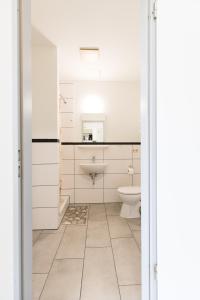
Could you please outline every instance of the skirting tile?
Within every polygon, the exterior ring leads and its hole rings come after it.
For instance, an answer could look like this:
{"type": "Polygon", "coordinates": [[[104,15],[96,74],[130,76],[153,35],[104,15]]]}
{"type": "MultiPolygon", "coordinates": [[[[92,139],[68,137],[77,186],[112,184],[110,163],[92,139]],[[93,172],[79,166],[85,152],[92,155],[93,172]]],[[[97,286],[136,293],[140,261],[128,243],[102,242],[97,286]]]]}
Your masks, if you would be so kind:
{"type": "Polygon", "coordinates": [[[36,187],[32,187],[32,206],[33,208],[38,207],[42,208],[43,207],[57,207],[59,202],[59,186],[34,186],[36,187]]]}
{"type": "Polygon", "coordinates": [[[32,210],[32,226],[33,230],[50,229],[57,229],[59,224],[59,215],[58,208],[35,208],[33,209],[32,210]]]}
{"type": "Polygon", "coordinates": [[[75,203],[103,203],[103,189],[75,189],[75,203]]]}

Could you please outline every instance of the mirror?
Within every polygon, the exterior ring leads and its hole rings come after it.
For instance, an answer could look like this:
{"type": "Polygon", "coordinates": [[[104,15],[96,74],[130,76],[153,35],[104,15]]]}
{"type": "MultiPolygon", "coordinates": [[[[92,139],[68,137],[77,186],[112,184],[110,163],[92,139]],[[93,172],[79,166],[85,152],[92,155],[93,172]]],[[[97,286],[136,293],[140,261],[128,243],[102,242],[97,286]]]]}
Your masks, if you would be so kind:
{"type": "Polygon", "coordinates": [[[83,121],[82,126],[82,141],[85,142],[103,142],[104,140],[104,122],[102,121],[83,121]]]}

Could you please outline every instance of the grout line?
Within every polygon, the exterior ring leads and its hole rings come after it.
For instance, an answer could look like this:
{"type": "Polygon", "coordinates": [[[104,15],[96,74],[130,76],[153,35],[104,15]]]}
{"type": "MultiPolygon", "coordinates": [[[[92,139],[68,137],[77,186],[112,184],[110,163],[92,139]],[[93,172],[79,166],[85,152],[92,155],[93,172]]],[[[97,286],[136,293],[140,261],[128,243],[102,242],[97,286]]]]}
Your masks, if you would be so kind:
{"type": "Polygon", "coordinates": [[[141,248],[138,242],[137,241],[136,237],[135,236],[133,231],[133,237],[138,248],[140,253],[141,253],[141,248]]]}
{"type": "MultiPolygon", "coordinates": [[[[57,206],[55,207],[44,207],[40,206],[38,207],[32,207],[32,209],[42,209],[55,208],[59,208],[57,206]]],[[[50,228],[50,230],[51,230],[51,229],[50,228]]]]}
{"type": "Polygon", "coordinates": [[[58,261],[69,260],[81,260],[82,262],[83,258],[75,258],[69,257],[67,258],[57,258],[54,260],[58,261]]]}
{"type": "Polygon", "coordinates": [[[74,145],[73,148],[73,153],[74,167],[74,186],[73,187],[74,191],[74,195],[73,202],[75,207],[76,200],[76,196],[75,187],[76,183],[75,170],[76,166],[75,159],[75,152],[76,150],[74,145]]]}
{"type": "MultiPolygon", "coordinates": [[[[136,244],[137,248],[138,248],[140,253],[141,253],[141,250],[139,245],[134,235],[134,231],[132,230],[130,225],[129,224],[127,220],[126,221],[130,229],[132,234],[132,238],[133,238],[136,244]]],[[[140,232],[142,231],[140,230],[136,230],[140,232]]]]}
{"type": "MultiPolygon", "coordinates": [[[[106,172],[102,173],[98,173],[98,175],[130,175],[126,172],[119,172],[115,173],[111,172],[107,173],[109,172],[106,172]]],[[[79,173],[73,172],[75,173],[61,173],[61,175],[73,175],[78,176],[82,175],[84,176],[88,176],[88,174],[84,173],[79,173]]],[[[136,173],[136,172],[132,175],[141,175],[141,173],[136,173]]]]}
{"type": "Polygon", "coordinates": [[[83,260],[82,273],[81,280],[80,293],[79,300],[81,300],[82,292],[83,280],[84,270],[85,262],[86,246],[87,239],[88,225],[90,210],[90,204],[88,208],[87,222],[86,227],[85,242],[85,246],[83,260]]]}
{"type": "Polygon", "coordinates": [[[124,286],[124,287],[129,286],[141,286],[141,284],[128,284],[126,285],[119,285],[123,287],[124,286]]]}
{"type": "Polygon", "coordinates": [[[36,272],[38,273],[32,273],[32,275],[48,275],[48,273],[40,273],[36,272]]]}
{"type": "Polygon", "coordinates": [[[64,235],[67,228],[67,225],[62,233],[62,236],[56,251],[54,257],[52,261],[52,263],[47,276],[42,290],[40,294],[39,299],[40,300],[45,287],[48,279],[49,277],[49,275],[52,269],[53,265],[55,261],[56,256],[58,252],[59,246],[60,248],[61,243],[63,240],[64,235]]]}
{"type": "Polygon", "coordinates": [[[111,248],[111,246],[86,246],[87,249],[98,249],[107,248],[111,248]]]}
{"type": "Polygon", "coordinates": [[[47,184],[45,185],[32,185],[32,187],[49,187],[50,186],[59,187],[59,184],[53,185],[55,184],[47,184]]]}
{"type": "Polygon", "coordinates": [[[32,166],[40,166],[53,165],[59,165],[59,162],[54,162],[52,163],[33,163],[32,166]]]}
{"type": "Polygon", "coordinates": [[[111,237],[111,240],[122,239],[128,239],[133,238],[133,235],[130,236],[126,237],[128,236],[124,237],[120,236],[121,237],[111,237]]]}
{"type": "MultiPolygon", "coordinates": [[[[105,171],[103,174],[103,202],[104,204],[105,202],[105,196],[104,198],[105,191],[104,193],[105,189],[105,171]]],[[[104,154],[105,150],[103,147],[103,164],[105,160],[104,156],[106,155],[104,155],[105,153],[104,154]]],[[[104,205],[105,213],[106,215],[106,209],[105,204],[104,205]]],[[[108,227],[108,224],[107,225],[108,227]]]]}
{"type": "Polygon", "coordinates": [[[118,289],[120,300],[122,299],[121,293],[120,290],[119,280],[117,275],[117,271],[115,262],[114,253],[112,245],[112,241],[110,231],[109,225],[108,218],[106,210],[105,203],[104,204],[104,205],[106,217],[108,229],[110,240],[111,248],[113,259],[113,260],[115,271],[117,281],[118,289]]]}

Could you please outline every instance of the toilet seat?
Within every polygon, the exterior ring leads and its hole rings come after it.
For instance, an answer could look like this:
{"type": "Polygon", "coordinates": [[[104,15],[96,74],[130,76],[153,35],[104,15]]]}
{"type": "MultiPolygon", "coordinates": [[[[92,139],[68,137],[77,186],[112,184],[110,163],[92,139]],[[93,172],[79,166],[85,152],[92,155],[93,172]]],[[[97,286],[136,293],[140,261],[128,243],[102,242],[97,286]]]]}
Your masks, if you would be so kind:
{"type": "Polygon", "coordinates": [[[119,186],[118,191],[120,194],[131,195],[136,195],[141,194],[141,190],[140,186],[127,186],[123,187],[120,187],[119,186]]]}

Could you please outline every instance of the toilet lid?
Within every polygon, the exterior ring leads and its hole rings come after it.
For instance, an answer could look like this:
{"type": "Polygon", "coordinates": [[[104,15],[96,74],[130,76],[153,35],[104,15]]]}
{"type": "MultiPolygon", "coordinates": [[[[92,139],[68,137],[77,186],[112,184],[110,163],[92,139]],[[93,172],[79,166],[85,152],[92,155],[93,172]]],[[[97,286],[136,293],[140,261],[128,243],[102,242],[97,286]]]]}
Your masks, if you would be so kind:
{"type": "Polygon", "coordinates": [[[135,194],[139,194],[141,193],[141,189],[140,186],[127,186],[123,187],[119,187],[118,190],[119,193],[128,195],[135,194]]]}

